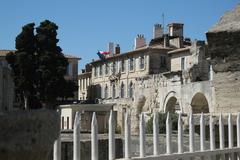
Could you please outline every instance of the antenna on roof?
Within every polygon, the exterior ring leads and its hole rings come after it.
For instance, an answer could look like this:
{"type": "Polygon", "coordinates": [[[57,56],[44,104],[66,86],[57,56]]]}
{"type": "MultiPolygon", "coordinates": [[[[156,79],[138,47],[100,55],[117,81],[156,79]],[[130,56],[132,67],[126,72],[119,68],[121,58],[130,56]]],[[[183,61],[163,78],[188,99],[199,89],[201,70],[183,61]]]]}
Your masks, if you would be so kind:
{"type": "Polygon", "coordinates": [[[163,35],[165,33],[165,29],[163,28],[165,28],[164,21],[164,13],[162,13],[162,19],[163,31],[163,35]]]}

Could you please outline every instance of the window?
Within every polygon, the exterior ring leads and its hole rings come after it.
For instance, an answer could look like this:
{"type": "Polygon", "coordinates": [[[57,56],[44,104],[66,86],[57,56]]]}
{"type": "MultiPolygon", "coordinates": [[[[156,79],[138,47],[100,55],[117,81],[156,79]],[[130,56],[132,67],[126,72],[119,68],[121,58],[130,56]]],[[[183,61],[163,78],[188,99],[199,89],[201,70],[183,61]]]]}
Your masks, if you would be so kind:
{"type": "Polygon", "coordinates": [[[82,79],[83,84],[82,88],[83,86],[83,90],[85,90],[85,79],[82,79]]]}
{"type": "Polygon", "coordinates": [[[121,72],[124,72],[125,70],[125,61],[123,59],[121,62],[121,72]]]}
{"type": "Polygon", "coordinates": [[[81,79],[80,78],[78,82],[79,86],[79,91],[83,90],[82,89],[81,79]]]}
{"type": "Polygon", "coordinates": [[[102,65],[100,65],[99,68],[99,75],[102,76],[102,65]]]}
{"type": "Polygon", "coordinates": [[[94,77],[97,77],[97,67],[94,67],[94,77]]]}
{"type": "Polygon", "coordinates": [[[108,66],[109,68],[108,64],[105,64],[105,75],[108,75],[108,66]]]}
{"type": "Polygon", "coordinates": [[[124,99],[125,86],[123,82],[122,81],[120,93],[122,99],[123,97],[124,99]]]}
{"type": "Polygon", "coordinates": [[[162,67],[166,67],[166,57],[164,56],[160,56],[160,66],[162,67]]]}
{"type": "Polygon", "coordinates": [[[108,98],[108,86],[106,84],[104,91],[104,98],[108,98]]]}
{"type": "Polygon", "coordinates": [[[133,93],[134,95],[133,90],[133,84],[134,83],[130,82],[129,87],[129,98],[133,98],[133,93]]]}
{"type": "Polygon", "coordinates": [[[67,67],[67,75],[72,76],[73,74],[72,67],[72,63],[71,65],[70,61],[67,67]]]}
{"type": "Polygon", "coordinates": [[[141,55],[140,58],[140,69],[144,69],[144,55],[141,55]]]}
{"type": "Polygon", "coordinates": [[[113,71],[112,69],[112,74],[115,75],[116,71],[116,63],[114,61],[112,64],[113,71]]]}
{"type": "Polygon", "coordinates": [[[69,117],[67,117],[67,131],[69,128],[69,117]]]}
{"type": "Polygon", "coordinates": [[[131,57],[129,60],[129,69],[131,72],[134,68],[134,58],[131,57]]]}
{"type": "Polygon", "coordinates": [[[112,89],[112,98],[115,98],[116,96],[116,91],[115,84],[113,84],[112,89]]]}
{"type": "Polygon", "coordinates": [[[97,96],[100,100],[102,97],[102,89],[101,85],[98,85],[97,94],[99,96],[97,96]]]}
{"type": "Polygon", "coordinates": [[[184,57],[182,58],[181,59],[181,70],[185,70],[185,57],[184,57]]]}

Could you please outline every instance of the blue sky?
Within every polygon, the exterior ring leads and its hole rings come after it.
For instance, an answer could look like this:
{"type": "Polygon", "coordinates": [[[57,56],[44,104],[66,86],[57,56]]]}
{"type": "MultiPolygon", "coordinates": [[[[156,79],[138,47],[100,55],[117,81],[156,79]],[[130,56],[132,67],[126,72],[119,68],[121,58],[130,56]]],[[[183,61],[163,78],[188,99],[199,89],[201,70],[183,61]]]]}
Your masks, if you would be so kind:
{"type": "Polygon", "coordinates": [[[154,23],[162,23],[162,15],[164,12],[165,18],[165,24],[176,22],[184,23],[184,36],[193,39],[197,39],[204,40],[206,31],[217,22],[222,15],[227,11],[233,9],[239,2],[239,0],[117,0],[63,0],[1,0],[0,20],[1,24],[0,31],[0,49],[15,49],[15,38],[17,34],[21,32],[21,27],[26,24],[34,21],[37,26],[43,20],[48,19],[56,23],[59,27],[58,33],[59,43],[64,53],[68,53],[83,58],[80,62],[79,68],[83,68],[85,64],[98,57],[96,54],[97,50],[107,50],[107,42],[112,42],[120,44],[121,52],[129,51],[133,48],[134,40],[137,34],[144,34],[148,42],[151,40],[153,27],[154,23]]]}

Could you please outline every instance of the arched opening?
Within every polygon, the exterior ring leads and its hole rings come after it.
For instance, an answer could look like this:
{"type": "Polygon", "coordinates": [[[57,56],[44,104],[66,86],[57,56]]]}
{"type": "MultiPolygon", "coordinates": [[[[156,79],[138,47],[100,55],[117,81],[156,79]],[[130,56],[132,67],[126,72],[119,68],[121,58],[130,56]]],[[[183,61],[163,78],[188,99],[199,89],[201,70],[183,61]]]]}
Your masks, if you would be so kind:
{"type": "Polygon", "coordinates": [[[200,93],[198,93],[194,95],[191,102],[192,112],[195,113],[209,113],[209,109],[208,102],[204,94],[200,93]]]}
{"type": "Polygon", "coordinates": [[[172,97],[170,98],[169,98],[166,105],[165,112],[176,113],[182,112],[181,111],[179,104],[179,103],[176,97],[172,97]]]}

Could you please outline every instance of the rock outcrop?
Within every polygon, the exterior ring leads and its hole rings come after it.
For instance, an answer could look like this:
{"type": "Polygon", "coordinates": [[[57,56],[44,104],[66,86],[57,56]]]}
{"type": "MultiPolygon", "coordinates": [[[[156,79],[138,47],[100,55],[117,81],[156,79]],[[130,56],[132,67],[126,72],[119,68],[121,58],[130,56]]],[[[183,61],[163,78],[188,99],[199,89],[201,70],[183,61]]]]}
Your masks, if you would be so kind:
{"type": "Polygon", "coordinates": [[[236,71],[240,71],[240,5],[239,5],[232,11],[227,12],[224,16],[222,16],[219,22],[207,32],[208,48],[209,53],[211,56],[212,61],[213,65],[213,70],[216,72],[236,71]]]}
{"type": "Polygon", "coordinates": [[[46,110],[36,110],[32,111],[17,111],[6,113],[0,113],[0,159],[3,160],[47,160],[51,153],[53,146],[54,141],[58,136],[60,128],[60,119],[58,114],[56,111],[46,110]]]}

